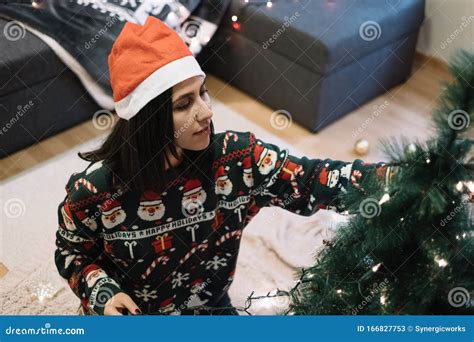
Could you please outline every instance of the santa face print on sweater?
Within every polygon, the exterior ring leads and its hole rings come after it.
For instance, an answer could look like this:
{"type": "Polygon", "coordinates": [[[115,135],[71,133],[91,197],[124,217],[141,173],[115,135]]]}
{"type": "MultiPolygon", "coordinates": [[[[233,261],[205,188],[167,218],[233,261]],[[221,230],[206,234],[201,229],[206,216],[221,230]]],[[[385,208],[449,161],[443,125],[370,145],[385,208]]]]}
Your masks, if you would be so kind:
{"type": "Polygon", "coordinates": [[[96,220],[91,217],[88,216],[88,211],[77,211],[76,214],[78,218],[84,226],[88,227],[90,230],[94,231],[96,230],[98,226],[96,220]]]}
{"type": "Polygon", "coordinates": [[[326,163],[320,174],[320,183],[330,188],[333,188],[338,184],[340,171],[336,169],[332,170],[328,170],[329,165],[330,164],[326,163]]]}
{"type": "Polygon", "coordinates": [[[92,289],[93,287],[99,279],[106,278],[107,276],[107,274],[101,269],[94,269],[87,274],[85,278],[88,287],[92,289]]]}
{"type": "Polygon", "coordinates": [[[232,192],[233,186],[233,185],[227,174],[228,169],[224,168],[224,166],[220,166],[217,170],[216,172],[215,189],[215,193],[219,195],[220,194],[227,196],[228,195],[232,192]]]}
{"type": "Polygon", "coordinates": [[[179,189],[183,192],[182,203],[182,211],[184,216],[188,217],[198,215],[204,211],[204,204],[207,198],[207,192],[203,189],[201,181],[198,179],[190,179],[179,189]]]}
{"type": "Polygon", "coordinates": [[[111,229],[124,222],[126,218],[126,213],[122,208],[119,202],[115,200],[106,200],[101,206],[102,213],[101,216],[101,220],[103,224],[106,229],[111,229]]]}
{"type": "MultiPolygon", "coordinates": [[[[160,195],[153,191],[145,191],[140,199],[140,203],[138,208],[137,213],[140,218],[145,221],[155,221],[159,220],[164,216],[165,212],[165,207],[163,203],[160,195]]],[[[164,192],[163,195],[167,195],[164,192]]]]}
{"type": "Polygon", "coordinates": [[[278,159],[278,155],[276,151],[267,148],[257,144],[254,151],[256,163],[257,163],[258,169],[261,175],[268,175],[274,168],[275,170],[276,163],[278,159]]]}
{"type": "Polygon", "coordinates": [[[69,208],[69,206],[67,203],[61,208],[61,212],[63,217],[64,224],[67,230],[74,231],[77,229],[75,224],[74,223],[73,219],[72,214],[69,208]]]}

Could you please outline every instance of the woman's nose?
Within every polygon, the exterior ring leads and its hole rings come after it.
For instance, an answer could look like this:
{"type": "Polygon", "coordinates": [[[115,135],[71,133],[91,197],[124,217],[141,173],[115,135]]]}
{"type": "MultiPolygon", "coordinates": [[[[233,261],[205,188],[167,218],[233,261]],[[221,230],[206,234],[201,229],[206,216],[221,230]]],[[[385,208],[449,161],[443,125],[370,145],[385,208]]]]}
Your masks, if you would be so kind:
{"type": "Polygon", "coordinates": [[[201,101],[201,106],[197,114],[197,121],[204,121],[209,120],[211,119],[213,115],[212,110],[209,104],[206,102],[202,100],[201,101]]]}

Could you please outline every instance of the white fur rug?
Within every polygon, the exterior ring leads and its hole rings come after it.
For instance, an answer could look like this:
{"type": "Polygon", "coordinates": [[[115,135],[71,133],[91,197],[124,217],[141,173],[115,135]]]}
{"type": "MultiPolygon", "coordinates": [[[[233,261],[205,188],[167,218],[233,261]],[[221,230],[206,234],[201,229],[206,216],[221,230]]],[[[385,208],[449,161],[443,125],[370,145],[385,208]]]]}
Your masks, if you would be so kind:
{"type": "MultiPolygon", "coordinates": [[[[94,139],[3,183],[1,201],[2,208],[10,208],[10,217],[2,216],[0,260],[10,270],[0,281],[0,315],[76,315],[79,302],[66,283],[58,274],[53,260],[55,236],[57,226],[56,207],[65,195],[64,186],[71,172],[82,170],[88,164],[77,157],[77,151],[84,151],[97,146],[102,139],[94,139]]],[[[301,217],[278,208],[264,208],[246,228],[243,234],[235,279],[230,289],[230,293],[234,306],[244,306],[246,298],[255,290],[255,295],[264,295],[277,288],[288,289],[292,287],[296,279],[296,270],[312,265],[314,252],[320,248],[323,239],[329,238],[336,227],[344,218],[332,212],[321,211],[311,217],[301,217]]],[[[278,138],[234,112],[214,99],[214,121],[217,131],[228,129],[253,132],[262,140],[274,143],[282,147],[289,147],[291,154],[301,155],[299,152],[286,145],[278,138]]],[[[274,314],[288,305],[286,298],[275,298],[254,301],[250,310],[251,314],[266,315],[274,314]]]]}

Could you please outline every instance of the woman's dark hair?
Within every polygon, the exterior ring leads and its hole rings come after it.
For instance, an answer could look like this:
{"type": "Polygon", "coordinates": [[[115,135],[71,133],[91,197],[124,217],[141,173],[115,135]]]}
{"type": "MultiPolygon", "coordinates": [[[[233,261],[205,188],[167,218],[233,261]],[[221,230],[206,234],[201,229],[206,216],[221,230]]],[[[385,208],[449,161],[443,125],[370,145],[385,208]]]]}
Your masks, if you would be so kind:
{"type": "MultiPolygon", "coordinates": [[[[170,166],[167,150],[175,157],[179,158],[175,143],[175,129],[173,124],[172,87],[151,101],[129,120],[119,119],[101,147],[92,151],[78,153],[79,157],[87,161],[101,161],[111,169],[119,186],[127,190],[135,190],[140,191],[152,189],[160,193],[166,189],[167,182],[165,166],[165,160],[170,166]]],[[[190,177],[200,174],[209,175],[212,162],[210,148],[214,134],[214,128],[211,122],[211,142],[206,150],[198,151],[184,150],[182,158],[182,170],[186,170],[186,175],[190,177]]]]}

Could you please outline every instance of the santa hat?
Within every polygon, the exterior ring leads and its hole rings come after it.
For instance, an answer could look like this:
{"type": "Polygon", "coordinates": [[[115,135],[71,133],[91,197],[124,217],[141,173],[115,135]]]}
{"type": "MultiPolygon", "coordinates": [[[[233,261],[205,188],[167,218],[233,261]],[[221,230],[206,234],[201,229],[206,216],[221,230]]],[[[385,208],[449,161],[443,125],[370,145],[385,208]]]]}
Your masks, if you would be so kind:
{"type": "Polygon", "coordinates": [[[147,191],[145,191],[140,198],[140,205],[143,206],[151,206],[158,205],[162,203],[162,201],[160,197],[156,192],[149,190],[147,191]]]}
{"type": "Polygon", "coordinates": [[[101,268],[98,265],[93,263],[93,264],[88,265],[84,267],[83,272],[84,277],[86,277],[92,272],[99,270],[101,268]]]}
{"type": "Polygon", "coordinates": [[[109,215],[116,211],[117,209],[118,211],[121,207],[120,203],[116,200],[111,200],[113,201],[108,200],[107,199],[101,207],[103,215],[109,215]]]}
{"type": "Polygon", "coordinates": [[[81,222],[88,218],[88,216],[86,212],[87,211],[80,210],[82,211],[77,211],[76,214],[77,217],[81,222]]]}
{"type": "Polygon", "coordinates": [[[204,282],[202,278],[197,278],[191,281],[191,286],[194,286],[203,284],[204,282]]]}
{"type": "Polygon", "coordinates": [[[259,144],[256,144],[254,150],[254,158],[257,163],[259,166],[267,154],[269,149],[259,144]]]}
{"type": "Polygon", "coordinates": [[[67,202],[63,205],[64,212],[67,217],[71,220],[73,220],[73,218],[71,210],[69,206],[69,202],[65,201],[67,202]]]}
{"type": "Polygon", "coordinates": [[[328,166],[328,164],[325,164],[324,168],[320,171],[319,178],[321,184],[327,184],[329,176],[329,173],[327,168],[328,166]]]}
{"type": "Polygon", "coordinates": [[[157,18],[149,16],[143,26],[129,22],[127,22],[114,43],[111,52],[108,57],[109,70],[115,108],[118,116],[128,120],[137,114],[146,104],[171,87],[191,77],[205,75],[193,55],[179,35],[157,18]]]}
{"type": "Polygon", "coordinates": [[[167,307],[169,305],[171,305],[175,297],[170,297],[164,300],[160,303],[160,308],[167,307]]]}
{"type": "Polygon", "coordinates": [[[216,180],[224,181],[228,179],[227,172],[226,174],[226,170],[223,165],[219,166],[217,170],[216,171],[216,180]]]}
{"type": "Polygon", "coordinates": [[[242,165],[244,174],[245,173],[252,173],[252,166],[251,159],[250,157],[246,157],[243,161],[242,165]]]}
{"type": "Polygon", "coordinates": [[[189,196],[195,193],[200,191],[202,188],[201,182],[197,179],[189,179],[185,184],[183,190],[183,195],[185,196],[189,196]]]}

